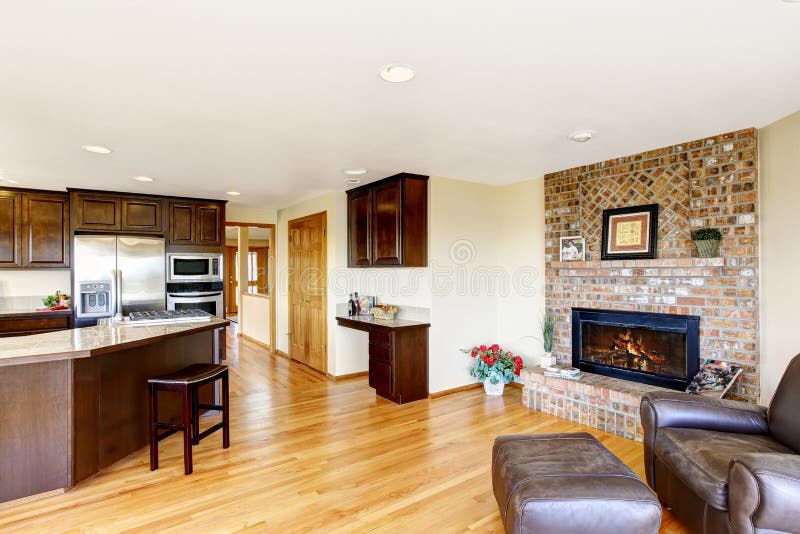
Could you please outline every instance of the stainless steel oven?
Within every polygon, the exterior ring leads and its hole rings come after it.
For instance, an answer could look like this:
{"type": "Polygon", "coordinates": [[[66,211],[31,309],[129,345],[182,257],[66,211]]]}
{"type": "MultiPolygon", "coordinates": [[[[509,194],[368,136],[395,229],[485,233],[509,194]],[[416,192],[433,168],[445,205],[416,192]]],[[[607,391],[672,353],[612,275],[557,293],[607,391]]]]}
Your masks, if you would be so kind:
{"type": "Polygon", "coordinates": [[[173,310],[198,309],[222,317],[224,313],[223,286],[222,282],[196,282],[192,283],[167,283],[167,310],[173,310]]]}
{"type": "Polygon", "coordinates": [[[172,253],[167,255],[167,278],[169,283],[192,282],[219,282],[223,281],[223,258],[221,254],[209,253],[172,253]]]}

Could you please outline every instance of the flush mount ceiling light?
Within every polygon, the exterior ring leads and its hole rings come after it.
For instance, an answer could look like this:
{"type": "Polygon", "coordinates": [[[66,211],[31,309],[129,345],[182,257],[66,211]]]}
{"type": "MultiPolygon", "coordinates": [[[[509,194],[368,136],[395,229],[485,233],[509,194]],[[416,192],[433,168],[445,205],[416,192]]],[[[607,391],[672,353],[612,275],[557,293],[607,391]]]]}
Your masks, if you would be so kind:
{"type": "Polygon", "coordinates": [[[153,178],[146,176],[135,176],[133,179],[140,182],[154,182],[154,178],[153,178]]]}
{"type": "Polygon", "coordinates": [[[113,151],[109,148],[104,146],[98,145],[83,145],[81,148],[86,151],[92,153],[106,155],[111,153],[113,151]]]}
{"type": "Polygon", "coordinates": [[[380,75],[383,80],[393,83],[400,83],[407,82],[414,78],[415,72],[411,66],[402,64],[389,64],[382,68],[380,75]]]}
{"type": "Polygon", "coordinates": [[[575,142],[582,143],[588,142],[592,139],[594,132],[589,130],[585,130],[581,131],[576,131],[569,135],[569,139],[575,142]]]}
{"type": "Polygon", "coordinates": [[[228,195],[235,196],[239,196],[241,193],[237,191],[227,191],[226,194],[228,195]]]}
{"type": "Polygon", "coordinates": [[[349,178],[344,181],[348,184],[359,184],[361,183],[361,179],[357,178],[349,178]]]}
{"type": "Polygon", "coordinates": [[[345,169],[343,172],[344,174],[354,176],[363,175],[367,173],[367,170],[363,168],[354,168],[352,169],[345,169]]]}

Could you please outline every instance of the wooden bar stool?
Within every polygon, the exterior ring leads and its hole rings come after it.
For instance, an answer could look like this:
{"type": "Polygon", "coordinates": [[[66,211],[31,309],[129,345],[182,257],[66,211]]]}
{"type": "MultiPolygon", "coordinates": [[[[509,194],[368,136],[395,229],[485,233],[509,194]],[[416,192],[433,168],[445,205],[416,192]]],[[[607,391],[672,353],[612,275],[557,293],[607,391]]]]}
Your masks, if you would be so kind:
{"type": "Polygon", "coordinates": [[[222,428],[223,436],[223,448],[229,448],[229,390],[228,367],[224,365],[206,364],[194,364],[175,372],[148,379],[149,391],[150,437],[150,471],[158,469],[158,442],[178,431],[184,431],[184,453],[185,475],[192,474],[192,445],[197,445],[202,439],[222,428]],[[163,423],[158,421],[157,400],[157,391],[170,391],[182,393],[182,424],[163,423]],[[218,380],[222,381],[222,405],[198,403],[198,387],[218,380]],[[222,413],[222,421],[199,433],[199,409],[220,410],[222,413]],[[159,429],[167,428],[167,431],[159,435],[159,429]]]}

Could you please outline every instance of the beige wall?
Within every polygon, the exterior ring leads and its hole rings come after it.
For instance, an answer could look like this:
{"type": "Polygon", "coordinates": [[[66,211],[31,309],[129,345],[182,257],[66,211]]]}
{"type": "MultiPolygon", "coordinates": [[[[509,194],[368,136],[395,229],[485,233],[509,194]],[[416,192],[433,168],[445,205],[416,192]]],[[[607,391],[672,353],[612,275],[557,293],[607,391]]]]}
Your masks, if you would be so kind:
{"type": "Polygon", "coordinates": [[[800,111],[760,130],[760,155],[761,279],[761,305],[760,312],[761,334],[761,404],[768,403],[789,360],[800,351],[800,338],[796,337],[800,288],[797,274],[800,263],[800,249],[797,236],[800,223],[800,111]]]}
{"type": "Polygon", "coordinates": [[[271,345],[270,334],[270,300],[268,297],[244,293],[240,295],[240,317],[239,324],[242,334],[250,338],[267,345],[271,345]]]}
{"type": "Polygon", "coordinates": [[[543,303],[543,183],[541,179],[500,187],[436,177],[429,181],[429,267],[418,269],[347,269],[346,198],[345,193],[331,193],[279,211],[277,231],[277,348],[288,353],[287,240],[289,220],[322,211],[328,213],[328,373],[338,375],[366,371],[368,362],[367,339],[363,332],[335,326],[336,303],[346,302],[348,293],[377,294],[383,302],[431,309],[430,346],[430,391],[434,392],[462,386],[474,381],[469,375],[470,358],[459,350],[483,343],[498,343],[522,354],[530,365],[541,352],[536,332],[543,303]],[[525,286],[521,292],[515,283],[525,286]],[[507,282],[503,288],[501,278],[507,282]]]}
{"type": "Polygon", "coordinates": [[[40,270],[28,269],[26,270],[6,270],[0,271],[0,297],[33,296],[52,294],[57,290],[71,294],[70,275],[70,270],[40,270]]]}
{"type": "Polygon", "coordinates": [[[277,211],[273,209],[263,208],[252,208],[238,207],[234,205],[228,205],[226,208],[226,221],[268,224],[275,224],[277,220],[277,211]]]}

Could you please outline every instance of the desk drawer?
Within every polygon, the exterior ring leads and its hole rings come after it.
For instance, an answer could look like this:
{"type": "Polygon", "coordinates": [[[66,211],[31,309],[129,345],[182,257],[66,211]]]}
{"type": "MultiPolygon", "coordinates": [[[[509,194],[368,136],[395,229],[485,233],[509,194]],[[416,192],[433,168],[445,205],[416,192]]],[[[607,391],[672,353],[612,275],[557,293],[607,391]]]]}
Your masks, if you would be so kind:
{"type": "Polygon", "coordinates": [[[369,334],[369,343],[372,345],[377,345],[387,347],[391,347],[392,343],[392,333],[387,331],[377,330],[370,329],[369,334]]]}
{"type": "Polygon", "coordinates": [[[390,363],[392,359],[392,352],[390,348],[371,344],[369,346],[369,358],[385,362],[390,363]]]}

